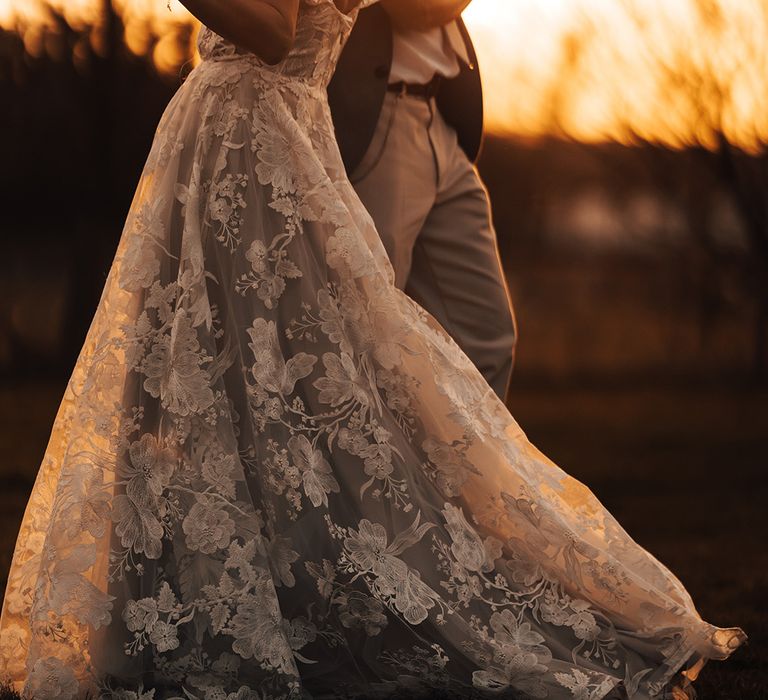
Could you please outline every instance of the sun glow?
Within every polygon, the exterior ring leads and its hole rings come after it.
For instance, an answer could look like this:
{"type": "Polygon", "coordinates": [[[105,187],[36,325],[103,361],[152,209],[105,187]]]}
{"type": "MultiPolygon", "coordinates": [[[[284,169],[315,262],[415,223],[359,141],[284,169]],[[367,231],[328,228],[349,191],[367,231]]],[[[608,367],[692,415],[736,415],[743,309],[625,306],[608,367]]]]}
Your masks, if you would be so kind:
{"type": "MultiPolygon", "coordinates": [[[[768,141],[768,1],[761,0],[474,0],[464,14],[476,44],[485,84],[488,127],[493,131],[529,138],[556,135],[588,142],[611,140],[626,143],[648,140],[680,148],[694,144],[715,147],[720,133],[747,151],[759,151],[768,141]]],[[[169,13],[165,0],[113,0],[125,26],[125,44],[137,55],[151,54],[160,71],[173,74],[191,53],[183,39],[193,19],[176,0],[169,13]]],[[[0,26],[17,30],[23,37],[28,52],[38,55],[45,49],[44,34],[55,30],[54,11],[62,15],[71,27],[82,30],[100,25],[104,0],[0,0],[0,26]]]]}
{"type": "Polygon", "coordinates": [[[475,0],[464,14],[475,41],[485,81],[489,128],[535,138],[543,134],[559,134],[585,141],[613,140],[630,143],[643,138],[681,148],[695,143],[714,148],[720,130],[733,143],[753,152],[768,142],[768,3],[761,0],[518,0],[475,0]]]}

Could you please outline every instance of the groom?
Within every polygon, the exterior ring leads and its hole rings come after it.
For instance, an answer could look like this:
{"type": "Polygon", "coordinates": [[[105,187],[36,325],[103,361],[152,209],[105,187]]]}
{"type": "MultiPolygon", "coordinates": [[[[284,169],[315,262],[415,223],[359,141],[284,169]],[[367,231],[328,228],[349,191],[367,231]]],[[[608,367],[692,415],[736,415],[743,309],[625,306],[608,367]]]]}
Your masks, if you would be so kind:
{"type": "Polygon", "coordinates": [[[339,144],[351,182],[374,220],[395,271],[396,284],[430,312],[468,355],[500,398],[505,398],[512,369],[517,326],[500,262],[487,192],[474,166],[481,145],[483,121],[481,83],[474,50],[460,14],[470,0],[384,0],[361,12],[328,90],[339,144]]]}

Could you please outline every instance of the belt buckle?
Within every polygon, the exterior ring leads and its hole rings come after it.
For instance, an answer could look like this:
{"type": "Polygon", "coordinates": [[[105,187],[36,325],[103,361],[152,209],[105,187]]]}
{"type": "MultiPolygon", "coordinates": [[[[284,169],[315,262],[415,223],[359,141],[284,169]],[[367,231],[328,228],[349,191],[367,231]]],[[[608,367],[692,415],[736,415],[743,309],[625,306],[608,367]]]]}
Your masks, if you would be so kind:
{"type": "Polygon", "coordinates": [[[429,99],[436,97],[441,83],[441,76],[439,74],[435,74],[435,75],[429,83],[427,90],[427,95],[429,99]]]}
{"type": "Polygon", "coordinates": [[[431,79],[424,87],[424,96],[428,101],[433,97],[433,93],[434,79],[431,79]]]}

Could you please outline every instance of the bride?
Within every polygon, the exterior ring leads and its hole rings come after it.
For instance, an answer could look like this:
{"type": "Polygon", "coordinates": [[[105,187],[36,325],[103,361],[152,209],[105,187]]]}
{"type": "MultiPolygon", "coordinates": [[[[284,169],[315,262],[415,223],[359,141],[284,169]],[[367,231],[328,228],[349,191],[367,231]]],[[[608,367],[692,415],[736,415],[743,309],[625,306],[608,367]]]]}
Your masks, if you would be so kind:
{"type": "Polygon", "coordinates": [[[344,174],[324,92],[357,10],[349,0],[188,0],[187,5],[205,24],[198,39],[202,60],[172,100],[159,125],[101,301],[61,405],[19,535],[0,622],[0,675],[32,700],[96,697],[126,700],[420,697],[566,699],[681,697],[706,660],[726,658],[745,638],[739,628],[719,629],[701,621],[688,594],[673,574],[632,540],[589,491],[538,452],[463,353],[426,312],[397,289],[376,230],[344,174]]]}

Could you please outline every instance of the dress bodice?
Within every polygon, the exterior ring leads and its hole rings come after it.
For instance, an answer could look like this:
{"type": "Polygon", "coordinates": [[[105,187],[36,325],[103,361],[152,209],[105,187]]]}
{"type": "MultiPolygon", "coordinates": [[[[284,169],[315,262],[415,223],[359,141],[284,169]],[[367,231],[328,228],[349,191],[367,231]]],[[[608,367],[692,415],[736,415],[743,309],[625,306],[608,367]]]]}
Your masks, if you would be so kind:
{"type": "Polygon", "coordinates": [[[340,11],[332,0],[301,0],[294,44],[288,56],[279,64],[269,65],[253,54],[236,46],[203,25],[198,36],[198,50],[203,60],[245,60],[264,71],[278,75],[306,80],[315,84],[326,85],[330,80],[344,44],[353,26],[357,10],[347,14],[340,11]]]}

